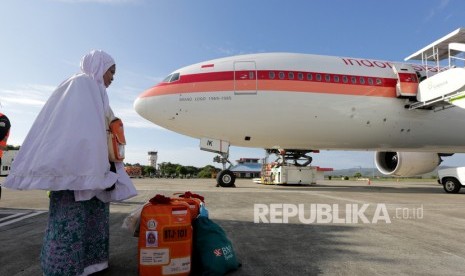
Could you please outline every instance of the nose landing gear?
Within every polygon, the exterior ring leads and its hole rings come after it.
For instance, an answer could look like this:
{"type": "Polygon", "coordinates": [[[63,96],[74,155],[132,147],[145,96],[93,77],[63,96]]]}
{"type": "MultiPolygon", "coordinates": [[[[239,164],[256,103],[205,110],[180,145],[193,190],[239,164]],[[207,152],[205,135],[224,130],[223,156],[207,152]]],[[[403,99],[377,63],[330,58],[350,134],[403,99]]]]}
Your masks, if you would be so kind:
{"type": "Polygon", "coordinates": [[[217,181],[217,187],[235,187],[235,174],[231,171],[229,169],[232,165],[232,164],[228,159],[228,153],[220,153],[220,155],[216,156],[213,160],[213,161],[218,163],[222,163],[223,169],[223,170],[219,172],[216,179],[217,181]],[[228,168],[226,168],[226,163],[230,164],[228,168]]]}
{"type": "Polygon", "coordinates": [[[222,164],[223,169],[217,176],[217,187],[235,187],[235,174],[228,169],[232,166],[232,163],[228,160],[229,154],[229,143],[226,141],[216,139],[208,138],[200,138],[200,149],[202,150],[212,152],[220,155],[214,157],[212,161],[222,164]],[[227,162],[229,164],[228,168],[226,166],[227,162]]]}

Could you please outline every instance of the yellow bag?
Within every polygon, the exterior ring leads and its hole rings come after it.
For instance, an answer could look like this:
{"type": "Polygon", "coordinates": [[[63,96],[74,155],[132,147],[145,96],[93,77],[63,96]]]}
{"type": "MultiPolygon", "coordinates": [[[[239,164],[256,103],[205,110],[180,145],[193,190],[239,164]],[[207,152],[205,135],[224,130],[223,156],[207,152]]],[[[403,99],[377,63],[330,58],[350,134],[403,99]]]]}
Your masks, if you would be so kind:
{"type": "Polygon", "coordinates": [[[126,143],[125,138],[123,124],[120,118],[115,118],[109,125],[108,135],[109,161],[116,162],[122,162],[125,157],[125,147],[126,143]]]}

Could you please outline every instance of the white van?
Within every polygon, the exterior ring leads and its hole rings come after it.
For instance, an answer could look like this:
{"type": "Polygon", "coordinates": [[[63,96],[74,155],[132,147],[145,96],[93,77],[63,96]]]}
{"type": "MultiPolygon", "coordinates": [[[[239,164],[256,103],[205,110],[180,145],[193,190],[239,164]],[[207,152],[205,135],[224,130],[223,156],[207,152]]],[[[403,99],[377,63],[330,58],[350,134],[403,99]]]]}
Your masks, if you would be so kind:
{"type": "Polygon", "coordinates": [[[448,193],[458,193],[465,183],[465,167],[459,167],[455,168],[450,168],[438,170],[438,183],[443,185],[444,190],[448,193]]]}

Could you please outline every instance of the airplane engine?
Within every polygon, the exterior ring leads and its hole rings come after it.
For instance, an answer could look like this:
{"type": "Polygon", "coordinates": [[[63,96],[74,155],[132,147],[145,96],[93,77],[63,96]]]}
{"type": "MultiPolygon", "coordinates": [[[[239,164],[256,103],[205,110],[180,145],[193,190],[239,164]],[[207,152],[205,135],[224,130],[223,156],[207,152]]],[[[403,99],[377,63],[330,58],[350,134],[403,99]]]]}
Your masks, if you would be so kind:
{"type": "Polygon", "coordinates": [[[388,175],[406,177],[415,176],[433,171],[442,161],[439,154],[426,152],[375,152],[375,163],[378,170],[383,174],[388,175]]]}

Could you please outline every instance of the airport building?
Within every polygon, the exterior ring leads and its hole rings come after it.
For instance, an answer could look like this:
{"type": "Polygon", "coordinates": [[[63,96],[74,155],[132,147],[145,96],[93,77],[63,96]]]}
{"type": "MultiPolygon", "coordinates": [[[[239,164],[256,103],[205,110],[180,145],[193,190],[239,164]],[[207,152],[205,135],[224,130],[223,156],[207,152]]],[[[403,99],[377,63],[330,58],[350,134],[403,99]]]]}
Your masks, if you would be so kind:
{"type": "Polygon", "coordinates": [[[262,163],[259,162],[260,158],[241,158],[235,162],[238,164],[234,166],[229,169],[235,174],[237,178],[259,178],[262,168],[262,163]]]}
{"type": "Polygon", "coordinates": [[[2,163],[0,167],[0,174],[1,176],[5,176],[9,174],[11,167],[13,161],[18,151],[19,150],[7,150],[3,152],[2,163]]]}

